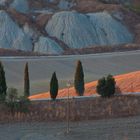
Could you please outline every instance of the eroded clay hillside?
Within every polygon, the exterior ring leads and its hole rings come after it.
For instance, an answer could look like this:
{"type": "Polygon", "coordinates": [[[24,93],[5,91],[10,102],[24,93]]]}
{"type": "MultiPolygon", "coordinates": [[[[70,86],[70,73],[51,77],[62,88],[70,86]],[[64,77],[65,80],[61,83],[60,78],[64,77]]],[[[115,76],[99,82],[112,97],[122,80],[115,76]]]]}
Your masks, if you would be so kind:
{"type": "Polygon", "coordinates": [[[131,1],[133,0],[0,0],[0,8],[1,6],[0,15],[0,48],[10,49],[15,50],[20,50],[40,53],[43,54],[55,54],[59,55],[67,51],[74,49],[80,49],[93,48],[99,46],[114,46],[130,44],[140,44],[140,17],[139,13],[140,3],[138,0],[131,1]]]}

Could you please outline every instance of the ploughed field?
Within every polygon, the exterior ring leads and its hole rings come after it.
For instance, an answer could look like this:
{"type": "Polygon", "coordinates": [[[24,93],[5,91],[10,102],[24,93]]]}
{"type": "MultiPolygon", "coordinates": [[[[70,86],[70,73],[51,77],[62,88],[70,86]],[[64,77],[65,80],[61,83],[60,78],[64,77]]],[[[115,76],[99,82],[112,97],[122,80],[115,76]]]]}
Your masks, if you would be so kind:
{"type": "Polygon", "coordinates": [[[66,122],[55,122],[49,123],[45,122],[41,123],[27,123],[7,124],[1,124],[0,127],[0,139],[3,140],[54,140],[67,140],[65,139],[72,140],[86,140],[90,139],[99,140],[139,140],[140,138],[140,116],[136,116],[138,117],[122,118],[117,119],[99,120],[92,121],[74,122],[70,122],[70,130],[71,130],[69,134],[66,134],[66,122]]]}
{"type": "Polygon", "coordinates": [[[20,93],[24,92],[23,91],[23,80],[24,66],[26,62],[29,62],[30,79],[31,83],[31,93],[33,94],[47,92],[49,89],[49,84],[51,76],[54,71],[56,71],[59,82],[60,89],[66,87],[67,80],[73,80],[74,74],[75,73],[76,61],[80,59],[82,61],[85,74],[85,82],[90,82],[96,80],[97,80],[103,76],[110,74],[117,75],[140,70],[140,64],[138,60],[140,60],[140,51],[130,51],[132,52],[113,53],[97,54],[90,55],[62,56],[43,57],[27,58],[29,57],[23,58],[0,58],[3,63],[5,67],[6,75],[8,86],[9,87],[15,87],[19,89],[20,93]]]}

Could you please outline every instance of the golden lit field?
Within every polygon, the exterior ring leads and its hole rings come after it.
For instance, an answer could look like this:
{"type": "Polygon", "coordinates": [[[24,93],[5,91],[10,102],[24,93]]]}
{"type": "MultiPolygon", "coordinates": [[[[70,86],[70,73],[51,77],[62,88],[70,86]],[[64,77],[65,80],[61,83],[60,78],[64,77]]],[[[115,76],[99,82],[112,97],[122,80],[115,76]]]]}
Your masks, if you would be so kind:
{"type": "Polygon", "coordinates": [[[140,51],[130,51],[132,52],[112,53],[96,54],[90,55],[62,56],[57,56],[47,57],[39,58],[41,57],[31,58],[1,58],[1,60],[4,64],[6,73],[7,81],[9,87],[15,87],[19,89],[21,94],[23,90],[23,79],[24,63],[29,62],[30,77],[31,85],[31,93],[33,94],[47,92],[49,89],[49,84],[50,78],[53,72],[56,71],[58,79],[59,79],[59,87],[61,88],[65,88],[66,86],[67,80],[73,80],[75,69],[76,62],[79,58],[82,61],[84,69],[85,75],[85,82],[91,82],[97,80],[103,76],[110,74],[116,75],[123,74],[140,70],[140,64],[138,60],[140,60],[140,51]]]}
{"type": "MultiPolygon", "coordinates": [[[[123,93],[123,94],[131,92],[140,92],[140,71],[135,72],[130,73],[126,74],[120,75],[114,77],[116,81],[116,86],[119,87],[119,91],[115,91],[118,92],[123,93]]],[[[97,81],[95,81],[93,82],[87,83],[85,86],[85,96],[90,96],[94,94],[98,94],[96,92],[97,81]]],[[[36,95],[31,96],[30,99],[43,99],[50,98],[49,92],[45,93],[43,93],[36,95]]],[[[59,91],[58,97],[66,97],[67,95],[67,88],[65,89],[63,89],[59,91]]],[[[70,96],[77,96],[75,92],[74,88],[70,88],[70,96]]]]}

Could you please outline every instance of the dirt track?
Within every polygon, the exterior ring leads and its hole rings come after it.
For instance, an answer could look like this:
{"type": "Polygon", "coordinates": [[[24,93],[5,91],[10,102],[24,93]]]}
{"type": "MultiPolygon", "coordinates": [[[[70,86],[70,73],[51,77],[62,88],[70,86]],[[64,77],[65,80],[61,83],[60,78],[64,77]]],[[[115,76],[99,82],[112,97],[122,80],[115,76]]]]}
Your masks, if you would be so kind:
{"type": "Polygon", "coordinates": [[[66,87],[66,81],[68,80],[72,80],[73,78],[74,73],[75,69],[75,64],[78,59],[80,59],[83,63],[84,70],[85,74],[85,81],[88,82],[95,80],[107,74],[112,74],[116,75],[130,72],[140,70],[140,64],[138,60],[140,60],[140,51],[130,51],[132,52],[114,53],[100,54],[71,56],[67,56],[49,57],[39,58],[37,57],[33,59],[34,58],[24,58],[20,59],[18,58],[12,58],[6,59],[8,58],[1,58],[1,61],[3,61],[5,68],[6,72],[7,80],[9,87],[16,87],[22,91],[20,91],[22,94],[23,76],[23,71],[25,62],[29,62],[30,75],[31,83],[31,92],[34,93],[38,93],[47,91],[49,88],[49,83],[51,75],[55,70],[56,72],[59,80],[60,86],[60,88],[65,87],[66,87]]]}
{"type": "Polygon", "coordinates": [[[103,120],[84,122],[76,122],[70,123],[71,128],[71,132],[67,136],[66,131],[66,123],[55,123],[57,122],[49,123],[28,123],[10,124],[0,125],[0,140],[139,140],[140,138],[140,117],[138,116],[139,117],[134,117],[118,119],[103,120]]]}

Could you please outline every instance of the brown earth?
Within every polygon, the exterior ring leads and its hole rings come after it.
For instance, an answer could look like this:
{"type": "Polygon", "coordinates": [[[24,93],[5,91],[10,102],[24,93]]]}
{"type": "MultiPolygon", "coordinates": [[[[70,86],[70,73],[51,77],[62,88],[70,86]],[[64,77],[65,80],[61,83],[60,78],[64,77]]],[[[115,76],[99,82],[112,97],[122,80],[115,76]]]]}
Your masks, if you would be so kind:
{"type": "Polygon", "coordinates": [[[76,54],[74,55],[79,54],[94,54],[98,53],[113,52],[123,52],[127,51],[140,50],[140,45],[138,44],[126,44],[122,45],[108,46],[94,46],[96,45],[87,48],[77,49],[65,49],[65,52],[64,50],[63,55],[67,55],[76,54]]]}
{"type": "Polygon", "coordinates": [[[39,14],[36,19],[36,24],[42,29],[44,29],[46,25],[46,24],[50,19],[52,16],[52,14],[39,14]]]}
{"type": "Polygon", "coordinates": [[[118,10],[123,6],[116,4],[105,4],[101,2],[100,2],[97,0],[92,1],[94,0],[78,0],[76,1],[77,5],[74,7],[72,8],[75,9],[80,12],[85,13],[95,12],[100,11],[105,11],[103,10],[110,11],[118,10]]]}
{"type": "MultiPolygon", "coordinates": [[[[56,42],[60,44],[64,51],[62,55],[74,55],[72,54],[76,55],[89,54],[103,53],[116,52],[120,52],[131,51],[140,50],[140,45],[136,44],[131,44],[115,46],[96,46],[92,47],[94,46],[88,48],[78,49],[69,49],[68,46],[61,41],[54,37],[50,37],[51,39],[56,41],[56,42]]],[[[0,56],[50,56],[47,54],[45,54],[34,52],[21,51],[21,50],[8,49],[0,48],[0,56]]]]}
{"type": "Polygon", "coordinates": [[[25,23],[28,23],[30,26],[32,23],[31,19],[29,15],[17,12],[15,9],[11,8],[10,8],[8,9],[7,10],[7,11],[12,18],[13,19],[14,19],[16,23],[17,23],[21,26],[25,25],[25,23]]]}
{"type": "Polygon", "coordinates": [[[9,49],[0,48],[0,56],[40,56],[40,54],[39,53],[31,52],[23,51],[19,50],[9,49]]]}

